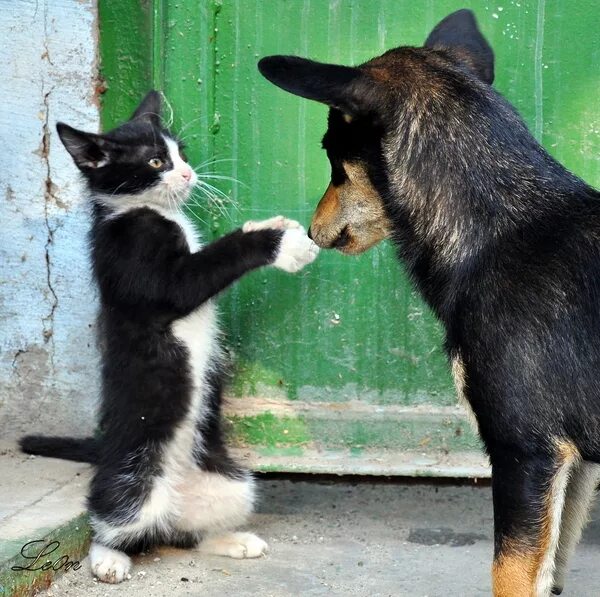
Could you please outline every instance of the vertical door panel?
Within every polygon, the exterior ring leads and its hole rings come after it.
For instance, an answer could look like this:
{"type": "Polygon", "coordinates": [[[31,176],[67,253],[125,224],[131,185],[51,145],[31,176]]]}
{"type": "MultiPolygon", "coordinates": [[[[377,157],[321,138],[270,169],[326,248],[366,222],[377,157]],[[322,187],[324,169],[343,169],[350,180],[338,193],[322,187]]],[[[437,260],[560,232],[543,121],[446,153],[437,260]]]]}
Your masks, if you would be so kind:
{"type": "MultiPolygon", "coordinates": [[[[545,2],[541,0],[520,2],[377,0],[229,0],[199,3],[193,0],[155,0],[151,7],[151,80],[163,89],[173,108],[175,129],[184,131],[193,163],[204,163],[205,183],[217,187],[211,200],[198,191],[190,211],[207,238],[217,237],[248,219],[261,219],[280,213],[307,223],[329,180],[328,163],[319,143],[325,128],[327,108],[287,94],[264,81],[255,68],[259,58],[270,53],[296,54],[323,61],[358,64],[396,45],[421,45],[431,28],[448,13],[465,6],[473,9],[496,54],[496,87],[516,105],[537,137],[563,163],[594,185],[600,183],[600,113],[598,109],[600,42],[596,32],[600,14],[594,0],[545,2]]],[[[259,469],[400,474],[487,475],[478,442],[455,403],[454,391],[442,349],[442,331],[407,279],[387,242],[359,257],[348,257],[323,251],[316,263],[296,276],[266,269],[251,274],[221,297],[222,321],[236,365],[228,406],[232,440],[259,469]]],[[[108,17],[117,10],[102,0],[103,56],[110,57],[104,69],[110,85],[105,105],[111,123],[124,107],[113,85],[126,86],[128,77],[106,44],[113,28],[108,17]]]]}

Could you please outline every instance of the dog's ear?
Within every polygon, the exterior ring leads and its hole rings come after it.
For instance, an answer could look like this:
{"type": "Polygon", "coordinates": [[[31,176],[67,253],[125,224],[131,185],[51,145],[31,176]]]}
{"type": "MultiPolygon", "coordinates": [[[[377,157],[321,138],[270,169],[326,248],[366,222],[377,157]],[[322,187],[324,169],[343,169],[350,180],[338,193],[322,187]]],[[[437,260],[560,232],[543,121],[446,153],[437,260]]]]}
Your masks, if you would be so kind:
{"type": "Polygon", "coordinates": [[[160,93],[154,90],[152,90],[147,93],[129,120],[144,119],[149,121],[153,124],[157,126],[160,124],[161,100],[160,93]]]}
{"type": "Polygon", "coordinates": [[[270,56],[259,60],[258,68],[262,75],[277,86],[295,95],[320,102],[337,109],[352,117],[376,112],[379,100],[375,82],[367,75],[358,68],[322,63],[293,56],[270,56]]]}
{"type": "Polygon", "coordinates": [[[490,46],[479,30],[474,15],[470,10],[462,9],[451,14],[438,23],[425,42],[425,47],[436,49],[448,49],[453,50],[456,57],[484,82],[491,84],[494,79],[494,55],[490,46]]]}

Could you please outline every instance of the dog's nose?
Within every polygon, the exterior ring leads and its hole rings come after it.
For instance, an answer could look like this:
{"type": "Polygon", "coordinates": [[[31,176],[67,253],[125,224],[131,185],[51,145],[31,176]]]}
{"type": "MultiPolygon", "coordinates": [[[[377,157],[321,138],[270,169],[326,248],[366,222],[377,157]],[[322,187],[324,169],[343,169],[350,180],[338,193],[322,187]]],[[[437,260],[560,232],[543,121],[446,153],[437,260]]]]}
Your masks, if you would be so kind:
{"type": "Polygon", "coordinates": [[[312,231],[310,226],[307,232],[307,236],[312,240],[314,240],[312,235],[312,231]]]}

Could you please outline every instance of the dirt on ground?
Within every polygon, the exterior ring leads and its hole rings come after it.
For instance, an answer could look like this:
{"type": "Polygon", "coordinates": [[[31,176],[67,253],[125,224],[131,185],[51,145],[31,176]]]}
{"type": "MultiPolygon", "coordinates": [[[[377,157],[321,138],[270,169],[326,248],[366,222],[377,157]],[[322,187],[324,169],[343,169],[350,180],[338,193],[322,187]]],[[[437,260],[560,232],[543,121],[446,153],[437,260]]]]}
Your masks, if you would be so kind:
{"type": "MultiPolygon", "coordinates": [[[[258,483],[260,494],[258,511],[247,528],[261,536],[271,545],[268,555],[257,560],[235,560],[174,549],[163,549],[136,557],[131,579],[119,585],[105,585],[92,579],[86,561],[80,570],[67,572],[44,594],[48,597],[93,597],[122,595],[127,597],[230,596],[252,596],[273,597],[334,595],[353,596],[467,597],[489,595],[491,591],[489,572],[492,558],[492,507],[490,486],[354,481],[343,480],[332,482],[263,478],[258,483]]],[[[563,596],[591,597],[600,594],[600,523],[596,522],[600,511],[598,507],[575,556],[563,596]]]]}

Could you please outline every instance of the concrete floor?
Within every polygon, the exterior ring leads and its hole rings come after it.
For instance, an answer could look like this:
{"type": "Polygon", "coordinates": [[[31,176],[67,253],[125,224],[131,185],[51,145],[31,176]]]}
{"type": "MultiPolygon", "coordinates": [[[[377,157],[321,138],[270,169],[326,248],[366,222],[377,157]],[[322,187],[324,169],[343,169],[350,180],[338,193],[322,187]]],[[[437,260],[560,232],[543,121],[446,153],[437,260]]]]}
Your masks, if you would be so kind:
{"type": "MultiPolygon", "coordinates": [[[[122,595],[127,597],[226,596],[255,596],[272,597],[333,595],[354,596],[468,597],[490,594],[489,570],[492,556],[492,516],[491,491],[488,486],[462,486],[427,484],[353,481],[315,482],[267,478],[259,481],[261,498],[258,511],[248,528],[262,536],[270,544],[270,554],[258,560],[233,560],[214,556],[206,557],[193,552],[165,549],[136,558],[131,580],[115,586],[93,582],[86,565],[78,571],[69,571],[55,583],[45,596],[92,597],[122,595]]],[[[600,508],[596,507],[593,518],[577,551],[563,596],[586,597],[600,596],[600,508]]]]}

